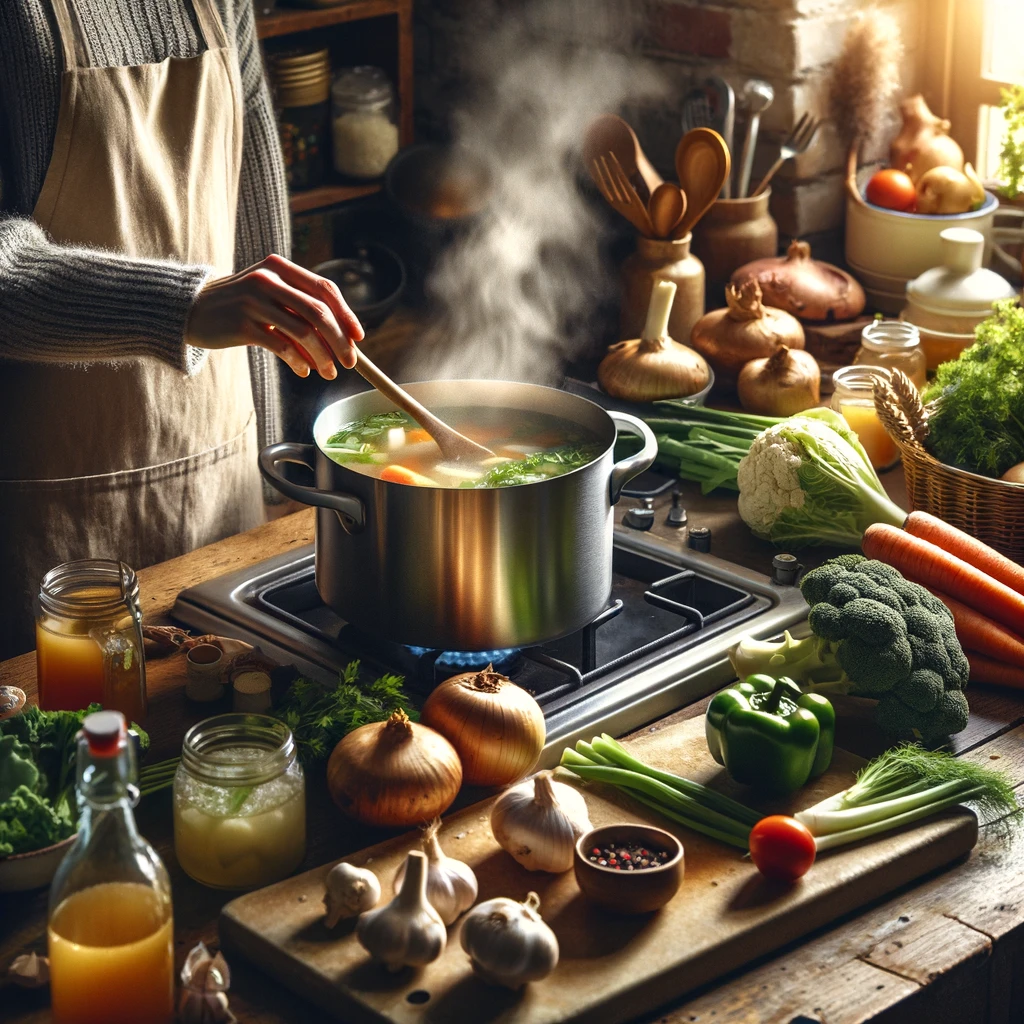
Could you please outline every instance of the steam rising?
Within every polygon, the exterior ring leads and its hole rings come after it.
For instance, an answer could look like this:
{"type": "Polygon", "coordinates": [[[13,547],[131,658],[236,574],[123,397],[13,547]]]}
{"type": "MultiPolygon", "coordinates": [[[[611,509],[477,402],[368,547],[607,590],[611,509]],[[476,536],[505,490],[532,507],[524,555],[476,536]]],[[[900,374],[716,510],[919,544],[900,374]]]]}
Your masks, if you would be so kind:
{"type": "Polygon", "coordinates": [[[486,19],[490,26],[478,32],[471,74],[481,83],[454,116],[456,141],[487,166],[493,189],[487,209],[464,236],[446,250],[427,283],[427,293],[441,312],[408,366],[410,379],[490,378],[546,383],[557,383],[565,363],[586,349],[593,340],[593,313],[600,298],[617,288],[600,256],[602,220],[579,190],[576,179],[583,131],[591,119],[602,112],[617,111],[624,101],[659,91],[653,74],[643,71],[641,62],[584,45],[568,50],[539,41],[547,22],[556,18],[563,33],[567,7],[575,8],[582,26],[605,25],[618,40],[630,37],[629,5],[620,0],[552,1],[520,9],[513,22],[507,14],[486,19]]]}

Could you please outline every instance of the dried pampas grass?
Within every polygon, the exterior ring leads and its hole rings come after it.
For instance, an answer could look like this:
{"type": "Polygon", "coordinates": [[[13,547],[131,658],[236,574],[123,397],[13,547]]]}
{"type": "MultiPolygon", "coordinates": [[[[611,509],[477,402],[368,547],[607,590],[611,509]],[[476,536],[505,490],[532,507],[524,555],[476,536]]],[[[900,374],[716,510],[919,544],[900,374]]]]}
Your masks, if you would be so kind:
{"type": "Polygon", "coordinates": [[[877,151],[890,124],[897,96],[901,88],[901,66],[904,50],[899,27],[892,16],[877,10],[869,10],[860,16],[848,30],[840,57],[834,65],[829,79],[829,106],[831,116],[837,129],[845,138],[856,159],[856,153],[877,151]]]}

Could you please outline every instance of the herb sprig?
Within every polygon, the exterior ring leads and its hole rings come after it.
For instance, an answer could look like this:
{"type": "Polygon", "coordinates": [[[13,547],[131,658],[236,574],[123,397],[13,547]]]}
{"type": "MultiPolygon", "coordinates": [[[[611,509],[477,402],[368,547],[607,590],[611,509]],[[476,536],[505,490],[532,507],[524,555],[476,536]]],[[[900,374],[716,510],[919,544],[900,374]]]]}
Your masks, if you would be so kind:
{"type": "Polygon", "coordinates": [[[585,466],[594,460],[600,454],[602,446],[596,443],[566,445],[553,450],[538,452],[520,459],[494,466],[487,474],[475,481],[469,481],[463,486],[471,488],[496,488],[536,482],[585,466]],[[550,472],[546,467],[557,468],[557,472],[550,472]]]}
{"type": "Polygon", "coordinates": [[[271,713],[288,725],[294,735],[300,760],[307,765],[326,760],[343,736],[354,729],[371,722],[385,720],[396,710],[403,709],[413,720],[417,717],[403,688],[404,676],[386,674],[367,684],[359,683],[360,663],[353,660],[341,671],[337,685],[333,687],[301,677],[293,682],[285,697],[271,713]]]}

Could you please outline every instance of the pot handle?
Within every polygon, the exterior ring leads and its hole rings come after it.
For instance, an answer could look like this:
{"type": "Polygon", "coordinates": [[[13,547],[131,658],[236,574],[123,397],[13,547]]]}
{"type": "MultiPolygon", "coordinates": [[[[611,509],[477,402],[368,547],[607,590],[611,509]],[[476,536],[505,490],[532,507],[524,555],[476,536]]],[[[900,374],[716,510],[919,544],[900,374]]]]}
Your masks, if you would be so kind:
{"type": "Polygon", "coordinates": [[[609,411],[608,413],[618,430],[624,430],[642,437],[644,444],[640,451],[614,464],[610,478],[610,501],[613,505],[618,502],[623,488],[628,482],[652,465],[658,453],[658,444],[655,436],[647,424],[637,417],[624,413],[609,411]]]}
{"type": "Polygon", "coordinates": [[[344,528],[350,532],[361,530],[365,526],[366,516],[364,502],[354,495],[295,484],[284,477],[278,469],[278,463],[287,462],[303,465],[314,471],[315,445],[289,442],[282,442],[267,446],[259,452],[258,461],[261,473],[270,484],[288,497],[303,503],[332,510],[338,515],[344,528]]]}

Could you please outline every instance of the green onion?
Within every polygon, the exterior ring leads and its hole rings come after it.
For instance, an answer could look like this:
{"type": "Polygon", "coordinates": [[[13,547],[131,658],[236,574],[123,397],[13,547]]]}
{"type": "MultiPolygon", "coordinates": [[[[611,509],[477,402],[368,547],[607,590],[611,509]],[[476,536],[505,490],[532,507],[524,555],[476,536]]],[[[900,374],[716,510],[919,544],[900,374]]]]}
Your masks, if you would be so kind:
{"type": "Polygon", "coordinates": [[[819,851],[868,838],[921,819],[966,801],[971,801],[994,817],[1020,813],[1011,781],[1003,774],[943,752],[931,751],[915,745],[907,744],[885,752],[860,771],[854,786],[794,815],[813,834],[819,851]]]}
{"type": "Polygon", "coordinates": [[[575,749],[565,748],[560,765],[586,781],[609,784],[626,791],[630,796],[675,822],[743,850],[747,849],[751,826],[761,817],[757,812],[700,784],[647,765],[632,755],[609,735],[605,734],[589,742],[578,741],[575,749]]]}
{"type": "Polygon", "coordinates": [[[170,786],[173,782],[180,758],[176,757],[167,760],[144,766],[139,771],[139,786],[141,795],[148,795],[170,786]]]}

